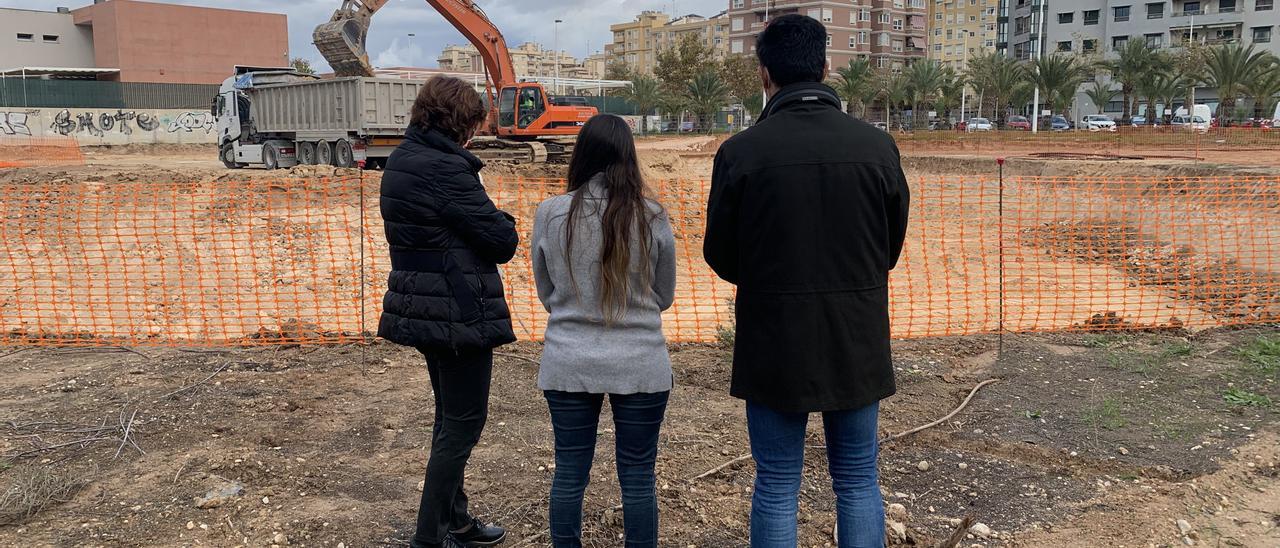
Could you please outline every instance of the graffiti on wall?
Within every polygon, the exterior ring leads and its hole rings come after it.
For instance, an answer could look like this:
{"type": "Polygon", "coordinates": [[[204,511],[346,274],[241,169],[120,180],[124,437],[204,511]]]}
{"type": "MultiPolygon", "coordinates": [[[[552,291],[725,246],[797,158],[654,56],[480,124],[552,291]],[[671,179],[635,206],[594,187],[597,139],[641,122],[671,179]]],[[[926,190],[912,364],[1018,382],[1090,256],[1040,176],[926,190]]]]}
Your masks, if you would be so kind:
{"type": "Polygon", "coordinates": [[[28,124],[28,120],[33,119],[40,111],[35,111],[5,112],[0,111],[0,135],[11,136],[19,135],[28,136],[32,136],[32,130],[28,124]]]}
{"type": "Polygon", "coordinates": [[[168,132],[172,133],[180,131],[193,132],[202,130],[205,134],[213,132],[216,126],[216,118],[211,114],[207,112],[184,112],[173,119],[168,128],[168,132]]]}
{"type": "Polygon", "coordinates": [[[160,127],[160,122],[156,116],[146,113],[118,110],[114,113],[107,112],[97,113],[90,111],[78,113],[73,116],[69,109],[63,109],[54,118],[51,129],[64,136],[79,132],[87,133],[96,137],[102,137],[107,132],[114,130],[126,135],[132,135],[134,124],[142,131],[153,131],[160,127]]]}

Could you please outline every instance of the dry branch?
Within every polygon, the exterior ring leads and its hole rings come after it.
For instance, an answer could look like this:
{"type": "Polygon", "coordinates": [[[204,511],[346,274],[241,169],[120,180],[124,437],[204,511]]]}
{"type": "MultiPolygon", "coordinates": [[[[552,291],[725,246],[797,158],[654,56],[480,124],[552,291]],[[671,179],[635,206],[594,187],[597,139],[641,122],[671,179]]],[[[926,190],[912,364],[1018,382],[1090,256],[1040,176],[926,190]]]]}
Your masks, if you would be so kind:
{"type": "Polygon", "coordinates": [[[536,366],[540,366],[540,362],[534,359],[524,356],[516,354],[511,353],[499,352],[494,352],[494,355],[497,356],[510,358],[522,360],[532,364],[536,366]]]}
{"type": "Polygon", "coordinates": [[[941,424],[953,417],[966,407],[975,394],[983,387],[989,384],[997,382],[999,379],[988,379],[977,384],[957,408],[945,416],[935,421],[898,434],[889,436],[880,440],[880,444],[884,444],[914,434],[941,424]]]}
{"type": "Polygon", "coordinates": [[[208,381],[231,365],[233,362],[228,361],[212,373],[200,381],[168,393],[157,399],[162,400],[170,397],[192,389],[208,381]]]}

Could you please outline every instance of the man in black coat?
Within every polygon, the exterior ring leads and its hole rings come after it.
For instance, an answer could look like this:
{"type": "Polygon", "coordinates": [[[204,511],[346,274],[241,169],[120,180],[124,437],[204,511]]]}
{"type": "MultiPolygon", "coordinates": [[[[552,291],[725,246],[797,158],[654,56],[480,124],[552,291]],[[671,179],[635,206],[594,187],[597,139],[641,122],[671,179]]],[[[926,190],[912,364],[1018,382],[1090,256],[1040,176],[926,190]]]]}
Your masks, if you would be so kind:
{"type": "Polygon", "coordinates": [[[907,224],[909,192],[895,143],[888,134],[842,112],[840,98],[825,84],[827,30],[816,19],[791,14],[774,19],[756,40],[762,80],[770,98],[755,126],[726,141],[715,158],[704,248],[705,259],[720,277],[737,286],[735,347],[731,394],[747,401],[747,420],[757,471],[751,518],[751,546],[795,548],[796,514],[808,413],[822,412],[837,503],[839,546],[882,546],[884,534],[883,509],[876,472],[878,402],[896,392],[890,354],[887,280],[901,253],[907,224]]]}
{"type": "Polygon", "coordinates": [[[377,335],[392,342],[417,348],[425,356],[436,406],[431,447],[412,548],[458,548],[497,545],[505,536],[505,530],[481,522],[469,513],[467,497],[463,489],[465,465],[486,424],[494,347],[516,341],[497,265],[511,261],[519,242],[513,218],[496,207],[485,191],[478,174],[484,164],[462,146],[487,116],[481,99],[472,86],[456,78],[437,77],[425,83],[412,108],[410,126],[401,145],[390,155],[382,179],[380,205],[392,266],[377,335]]]}

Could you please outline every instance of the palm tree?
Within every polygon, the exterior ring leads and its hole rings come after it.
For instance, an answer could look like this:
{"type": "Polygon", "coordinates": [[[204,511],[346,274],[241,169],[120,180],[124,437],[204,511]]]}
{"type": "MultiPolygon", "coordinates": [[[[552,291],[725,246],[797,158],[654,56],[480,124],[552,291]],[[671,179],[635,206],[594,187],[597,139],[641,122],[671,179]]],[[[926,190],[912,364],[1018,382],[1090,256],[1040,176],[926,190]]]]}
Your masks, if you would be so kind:
{"type": "Polygon", "coordinates": [[[904,74],[909,84],[908,94],[913,112],[913,127],[919,128],[922,124],[922,106],[934,99],[943,82],[944,73],[940,64],[935,60],[930,59],[917,61],[910,65],[904,74]]]}
{"type": "Polygon", "coordinates": [[[1120,82],[1124,105],[1124,118],[1130,118],[1136,109],[1137,97],[1136,91],[1139,84],[1151,72],[1155,69],[1155,49],[1143,39],[1130,39],[1118,51],[1118,57],[1105,65],[1115,81],[1120,82]]]}
{"type": "Polygon", "coordinates": [[[1096,108],[1098,113],[1103,113],[1106,107],[1115,97],[1120,92],[1112,87],[1110,83],[1104,84],[1099,80],[1095,80],[1092,87],[1085,90],[1085,93],[1096,108]]]}
{"type": "Polygon", "coordinates": [[[1163,119],[1163,114],[1155,107],[1158,103],[1166,109],[1171,109],[1175,99],[1182,91],[1186,81],[1180,76],[1166,72],[1158,72],[1143,82],[1141,90],[1148,103],[1147,117],[1149,122],[1153,122],[1158,119],[1163,119]]]}
{"type": "Polygon", "coordinates": [[[894,73],[886,76],[884,87],[884,95],[886,104],[887,112],[892,119],[893,117],[893,110],[896,106],[899,111],[898,120],[901,124],[901,113],[907,103],[911,97],[911,89],[910,82],[904,74],[900,73],[894,73]]]}
{"type": "Polygon", "coordinates": [[[1065,113],[1081,83],[1087,79],[1088,67],[1076,57],[1057,54],[1042,56],[1033,61],[1027,71],[1030,75],[1030,80],[1041,89],[1044,101],[1054,112],[1065,113]]]}
{"type": "Polygon", "coordinates": [[[1270,66],[1260,71],[1244,85],[1244,90],[1248,96],[1252,97],[1254,101],[1254,118],[1269,117],[1274,111],[1275,106],[1280,99],[1276,97],[1280,94],[1280,60],[1272,55],[1270,66]]]}
{"type": "Polygon", "coordinates": [[[943,70],[943,76],[933,106],[941,119],[949,119],[951,111],[962,103],[962,94],[966,84],[963,78],[958,75],[955,70],[946,66],[943,70]]]}
{"type": "Polygon", "coordinates": [[[847,112],[852,115],[855,105],[859,105],[859,111],[865,111],[865,104],[863,100],[866,96],[869,88],[874,87],[873,74],[869,60],[863,59],[854,59],[849,62],[847,66],[838,68],[832,86],[840,97],[847,103],[847,112]]]}
{"type": "Polygon", "coordinates": [[[1244,87],[1270,65],[1268,52],[1256,50],[1254,43],[1246,47],[1240,44],[1228,44],[1211,49],[1206,62],[1207,84],[1217,89],[1220,100],[1219,109],[1219,117],[1230,116],[1234,113],[1237,97],[1244,91],[1244,87]]]}
{"type": "Polygon", "coordinates": [[[992,107],[992,122],[1000,123],[1010,103],[1022,104],[1027,101],[1013,101],[1014,97],[1019,97],[1025,92],[1029,101],[1030,89],[1026,81],[1026,75],[1022,65],[1015,60],[991,51],[987,51],[978,55],[970,60],[966,73],[966,77],[984,101],[992,107]]]}
{"type": "Polygon", "coordinates": [[[728,87],[717,73],[713,70],[706,70],[697,74],[688,84],[686,95],[689,107],[697,116],[699,121],[709,132],[714,121],[714,114],[729,102],[730,92],[728,87]]]}
{"type": "Polygon", "coordinates": [[[662,101],[661,85],[655,78],[642,74],[634,77],[631,81],[631,87],[622,89],[621,96],[635,106],[641,117],[641,133],[645,134],[648,116],[662,101]]]}

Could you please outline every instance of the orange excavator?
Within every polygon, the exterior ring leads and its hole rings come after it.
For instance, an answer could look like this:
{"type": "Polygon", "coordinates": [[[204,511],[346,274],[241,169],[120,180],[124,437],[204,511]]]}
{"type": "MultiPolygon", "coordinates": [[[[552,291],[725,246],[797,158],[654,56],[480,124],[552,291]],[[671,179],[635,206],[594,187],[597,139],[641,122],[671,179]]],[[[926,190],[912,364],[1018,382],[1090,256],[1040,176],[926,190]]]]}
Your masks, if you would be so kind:
{"type": "MultiPolygon", "coordinates": [[[[469,146],[483,159],[542,162],[566,160],[582,125],[598,112],[594,107],[554,105],[543,86],[535,82],[521,82],[517,78],[505,39],[499,30],[473,0],[424,0],[447,19],[479,51],[487,75],[486,96],[489,113],[485,127],[469,146]]],[[[342,6],[335,12],[330,21],[319,26],[313,31],[313,41],[338,76],[375,76],[365,45],[371,19],[389,0],[343,0],[342,6]]]]}

